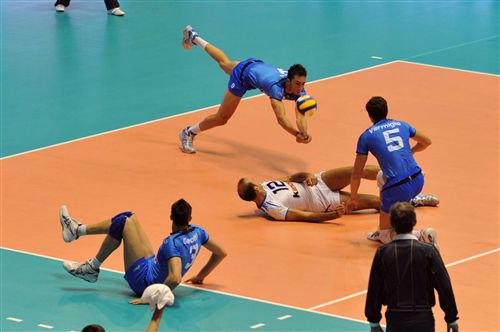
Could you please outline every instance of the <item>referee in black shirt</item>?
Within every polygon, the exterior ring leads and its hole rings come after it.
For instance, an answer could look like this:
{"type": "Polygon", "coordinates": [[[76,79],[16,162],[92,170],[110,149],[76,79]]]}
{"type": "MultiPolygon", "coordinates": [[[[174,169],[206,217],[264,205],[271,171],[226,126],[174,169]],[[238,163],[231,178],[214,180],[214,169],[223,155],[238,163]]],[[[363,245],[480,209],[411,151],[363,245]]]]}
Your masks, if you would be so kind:
{"type": "Polygon", "coordinates": [[[371,332],[383,332],[379,322],[382,318],[381,311],[381,305],[387,305],[386,317],[387,325],[387,332],[435,332],[435,325],[432,308],[435,304],[434,287],[438,292],[440,305],[445,314],[445,320],[448,325],[447,331],[458,332],[457,315],[457,309],[450,279],[445,266],[439,253],[433,245],[420,242],[411,232],[416,223],[416,217],[414,207],[408,203],[396,203],[391,207],[390,214],[391,225],[397,233],[392,242],[378,248],[372,264],[365,308],[365,314],[371,326],[371,332]]]}

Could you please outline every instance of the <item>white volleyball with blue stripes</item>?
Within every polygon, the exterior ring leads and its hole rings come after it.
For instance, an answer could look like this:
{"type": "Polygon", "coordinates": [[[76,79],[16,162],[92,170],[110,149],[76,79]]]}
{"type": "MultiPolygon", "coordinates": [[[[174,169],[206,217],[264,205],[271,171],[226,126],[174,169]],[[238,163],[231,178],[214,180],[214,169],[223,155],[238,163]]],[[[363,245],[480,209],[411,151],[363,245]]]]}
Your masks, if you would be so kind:
{"type": "Polygon", "coordinates": [[[309,95],[303,95],[296,100],[296,107],[297,111],[304,115],[308,116],[312,116],[317,108],[317,102],[314,98],[309,95]]]}

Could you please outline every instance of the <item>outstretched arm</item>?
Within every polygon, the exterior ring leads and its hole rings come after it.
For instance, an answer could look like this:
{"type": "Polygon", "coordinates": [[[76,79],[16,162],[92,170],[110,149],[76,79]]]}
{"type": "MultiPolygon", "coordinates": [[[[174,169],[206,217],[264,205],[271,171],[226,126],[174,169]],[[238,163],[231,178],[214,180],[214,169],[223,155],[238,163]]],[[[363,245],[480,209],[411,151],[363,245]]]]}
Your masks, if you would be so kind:
{"type": "Polygon", "coordinates": [[[314,221],[319,222],[336,219],[341,217],[345,213],[345,209],[344,205],[340,205],[336,207],[334,211],[328,212],[311,212],[293,209],[289,209],[285,219],[288,221],[293,221],[291,220],[300,221],[314,221]]]}
{"type": "Polygon", "coordinates": [[[414,140],[417,141],[417,144],[413,146],[411,150],[413,155],[414,154],[424,150],[429,146],[433,143],[432,142],[430,138],[424,134],[420,132],[417,131],[413,137],[410,137],[414,140]]]}
{"type": "Polygon", "coordinates": [[[287,117],[286,115],[285,108],[282,101],[275,99],[271,98],[271,105],[275,114],[277,120],[281,127],[289,133],[297,138],[307,136],[307,128],[305,128],[306,132],[302,132],[296,129],[287,117]]]}
{"type": "Polygon", "coordinates": [[[146,330],[146,332],[157,332],[159,328],[160,323],[162,318],[164,308],[160,310],[159,309],[155,309],[149,325],[148,326],[146,330]]]}
{"type": "Polygon", "coordinates": [[[187,280],[186,282],[190,282],[194,284],[203,284],[204,278],[209,275],[222,260],[227,256],[227,252],[218,244],[213,240],[209,239],[203,246],[213,253],[212,254],[209,260],[205,265],[199,272],[197,275],[187,280]]]}

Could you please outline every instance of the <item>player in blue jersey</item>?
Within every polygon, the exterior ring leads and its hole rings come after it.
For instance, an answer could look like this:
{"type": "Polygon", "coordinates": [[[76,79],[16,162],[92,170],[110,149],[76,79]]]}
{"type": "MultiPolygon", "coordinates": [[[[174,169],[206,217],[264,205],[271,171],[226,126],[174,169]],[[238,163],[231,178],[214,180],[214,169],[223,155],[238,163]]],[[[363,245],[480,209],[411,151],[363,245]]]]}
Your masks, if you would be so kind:
{"type": "Polygon", "coordinates": [[[358,201],[358,191],[364,167],[367,161],[369,151],[375,156],[382,170],[384,178],[381,190],[381,205],[379,225],[379,229],[369,234],[368,239],[386,243],[391,241],[391,227],[389,215],[390,207],[397,202],[408,202],[420,193],[424,184],[424,178],[421,169],[413,157],[414,153],[424,150],[432,143],[430,138],[403,121],[387,119],[388,109],[386,99],[378,96],[371,98],[365,106],[373,125],[363,132],[358,140],[355,161],[350,183],[351,189],[350,201],[347,205],[347,211],[356,208],[358,201]],[[410,139],[415,140],[416,144],[411,148],[410,139]]]}
{"type": "Polygon", "coordinates": [[[212,252],[210,259],[198,274],[187,281],[193,283],[200,284],[224,258],[226,254],[225,250],[211,238],[205,230],[199,226],[191,224],[191,205],[181,198],[171,206],[172,233],[162,243],[155,256],[153,248],[147,236],[143,230],[135,214],[131,212],[123,212],[108,220],[96,224],[88,225],[81,224],[70,216],[66,207],[62,206],[60,212],[60,220],[64,242],[70,242],[84,235],[107,234],[96,256],[81,263],[65,261],[62,266],[71,274],[89,282],[96,282],[99,274],[99,267],[120,245],[123,239],[124,249],[124,263],[126,272],[124,277],[133,291],[140,296],[146,287],[152,284],[163,283],[173,289],[178,286],[182,278],[194,262],[202,246],[212,252]]]}
{"type": "Polygon", "coordinates": [[[201,47],[216,61],[224,72],[230,76],[228,87],[217,113],[209,116],[199,123],[185,127],[179,135],[181,142],[181,150],[186,153],[196,153],[193,143],[194,137],[201,132],[217,126],[225,125],[234,113],[242,97],[248,90],[259,89],[267,95],[270,99],[271,106],[281,127],[296,138],[297,143],[309,143],[312,138],[307,131],[307,122],[304,115],[296,111],[296,128],[288,118],[282,100],[294,100],[305,94],[304,87],[307,75],[306,69],[300,64],[292,65],[288,71],[269,65],[258,59],[252,58],[240,62],[230,60],[224,52],[202,39],[190,26],[184,28],[182,44],[185,49],[189,49],[194,45],[201,47]]]}

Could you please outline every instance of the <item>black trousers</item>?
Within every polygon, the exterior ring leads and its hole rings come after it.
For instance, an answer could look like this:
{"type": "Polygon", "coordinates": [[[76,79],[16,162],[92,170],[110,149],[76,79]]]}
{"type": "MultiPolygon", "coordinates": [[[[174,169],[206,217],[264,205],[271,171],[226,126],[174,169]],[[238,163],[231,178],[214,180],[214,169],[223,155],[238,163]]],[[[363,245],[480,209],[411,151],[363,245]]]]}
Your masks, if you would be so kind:
{"type": "Polygon", "coordinates": [[[409,312],[391,311],[387,311],[385,315],[386,315],[387,327],[386,332],[435,332],[435,323],[432,311],[419,311],[409,312]]]}
{"type": "MultiPolygon", "coordinates": [[[[104,0],[107,10],[110,10],[120,6],[118,0],[104,0]]],[[[68,7],[70,4],[70,0],[57,0],[55,4],[55,6],[56,6],[60,4],[65,5],[63,6],[68,7]]]]}

